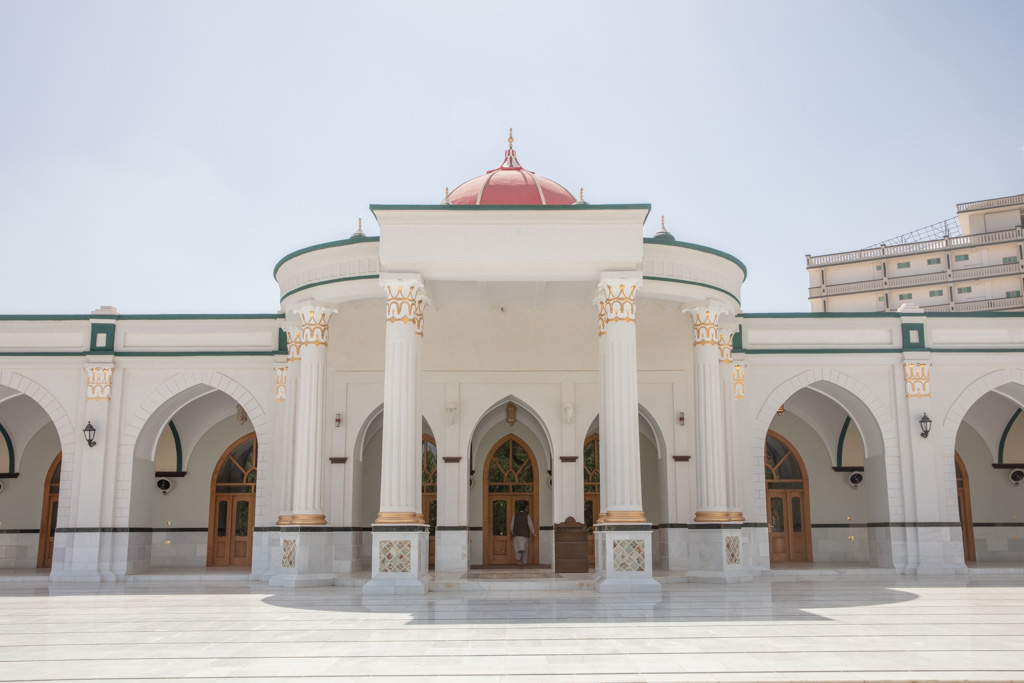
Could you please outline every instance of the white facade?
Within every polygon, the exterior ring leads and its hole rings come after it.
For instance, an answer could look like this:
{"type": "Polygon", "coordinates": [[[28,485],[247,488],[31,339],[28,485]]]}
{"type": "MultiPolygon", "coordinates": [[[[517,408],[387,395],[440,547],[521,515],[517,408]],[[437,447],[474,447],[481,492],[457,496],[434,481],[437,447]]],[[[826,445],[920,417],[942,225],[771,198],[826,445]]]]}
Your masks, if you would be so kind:
{"type": "Polygon", "coordinates": [[[906,305],[898,313],[742,314],[740,305],[745,266],[723,251],[642,233],[649,205],[579,205],[562,206],[373,206],[381,237],[357,236],[288,254],[273,273],[281,287],[281,313],[249,316],[126,316],[107,308],[82,316],[7,316],[0,318],[0,476],[0,565],[13,570],[43,564],[51,467],[61,455],[50,577],[55,581],[116,580],[166,567],[199,567],[225,562],[251,567],[251,579],[292,586],[333,584],[370,571],[366,592],[427,591],[433,575],[506,562],[505,513],[519,498],[528,499],[539,533],[530,561],[547,566],[557,559],[554,525],[570,518],[594,522],[594,572],[601,590],[658,590],[654,568],[684,573],[689,580],[732,582],[798,563],[871,565],[905,573],[963,573],[968,560],[1024,566],[1024,493],[1007,477],[1024,459],[1024,315],[931,313],[906,305]],[[600,500],[593,510],[585,443],[595,432],[600,438],[600,500]],[[436,488],[424,489],[423,439],[436,445],[436,488]],[[962,460],[971,496],[965,511],[960,502],[955,454],[962,460]],[[777,478],[766,482],[766,438],[778,452],[768,458],[777,478]],[[249,434],[258,448],[257,461],[245,460],[249,434]],[[87,422],[97,429],[92,448],[82,432],[87,422]],[[919,422],[926,412],[933,423],[924,439],[919,422]]]}
{"type": "Polygon", "coordinates": [[[959,204],[957,218],[964,234],[865,249],[857,251],[806,257],[810,283],[809,298],[813,312],[849,312],[896,311],[902,304],[911,303],[928,312],[964,312],[1024,309],[1024,234],[1021,227],[1024,208],[1024,194],[1004,198],[959,204]]]}

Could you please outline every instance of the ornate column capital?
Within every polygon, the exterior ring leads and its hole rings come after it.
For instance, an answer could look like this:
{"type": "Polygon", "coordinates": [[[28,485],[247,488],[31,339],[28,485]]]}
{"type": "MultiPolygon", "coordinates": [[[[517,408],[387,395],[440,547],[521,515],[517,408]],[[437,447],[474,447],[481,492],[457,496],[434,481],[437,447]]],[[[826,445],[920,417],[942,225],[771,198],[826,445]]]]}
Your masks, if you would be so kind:
{"type": "Polygon", "coordinates": [[[732,375],[733,383],[733,398],[736,400],[741,400],[745,398],[745,375],[746,363],[734,363],[732,375]]]}
{"type": "Polygon", "coordinates": [[[683,309],[683,313],[690,315],[693,320],[694,346],[720,346],[720,319],[731,311],[719,302],[709,300],[701,304],[683,309]]]}
{"type": "Polygon", "coordinates": [[[636,317],[636,297],[637,291],[643,284],[642,274],[630,272],[622,273],[603,273],[595,293],[594,304],[598,307],[599,337],[607,332],[607,325],[611,323],[635,323],[636,317]]]}
{"type": "Polygon", "coordinates": [[[380,285],[385,288],[387,301],[386,316],[386,322],[390,324],[413,325],[416,335],[423,337],[423,311],[426,305],[430,303],[423,280],[416,275],[403,275],[380,279],[380,285]]]}
{"type": "Polygon", "coordinates": [[[719,363],[724,364],[732,363],[732,351],[733,347],[732,340],[734,335],[739,329],[739,325],[734,322],[723,323],[719,322],[718,331],[719,340],[718,344],[719,356],[719,363]]]}
{"type": "MultiPolygon", "coordinates": [[[[327,346],[328,340],[328,322],[331,315],[338,310],[312,301],[300,303],[293,311],[301,319],[301,324],[298,343],[300,348],[304,348],[308,346],[327,346]]],[[[291,335],[289,335],[289,346],[291,347],[291,335]]]]}
{"type": "Polygon", "coordinates": [[[276,402],[285,402],[287,399],[287,386],[288,364],[274,364],[275,382],[275,398],[276,402]]]}
{"type": "Polygon", "coordinates": [[[907,398],[925,398],[930,396],[930,378],[931,362],[904,362],[903,366],[906,384],[906,394],[907,398]]]}

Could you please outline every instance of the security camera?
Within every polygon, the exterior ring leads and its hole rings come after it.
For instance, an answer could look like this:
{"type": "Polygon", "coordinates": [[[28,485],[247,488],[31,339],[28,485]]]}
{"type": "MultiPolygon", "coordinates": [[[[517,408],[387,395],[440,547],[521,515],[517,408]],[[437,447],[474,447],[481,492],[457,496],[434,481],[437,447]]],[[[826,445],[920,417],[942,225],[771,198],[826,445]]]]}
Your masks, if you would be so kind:
{"type": "Polygon", "coordinates": [[[1013,484],[1016,487],[1020,486],[1021,482],[1024,481],[1024,469],[1014,469],[1008,475],[1010,480],[1013,484]]]}
{"type": "Polygon", "coordinates": [[[172,487],[171,481],[166,478],[161,478],[156,481],[157,488],[162,492],[165,496],[172,487]]]}
{"type": "Polygon", "coordinates": [[[863,472],[854,472],[849,475],[848,480],[849,485],[856,490],[863,481],[864,477],[863,472]]]}

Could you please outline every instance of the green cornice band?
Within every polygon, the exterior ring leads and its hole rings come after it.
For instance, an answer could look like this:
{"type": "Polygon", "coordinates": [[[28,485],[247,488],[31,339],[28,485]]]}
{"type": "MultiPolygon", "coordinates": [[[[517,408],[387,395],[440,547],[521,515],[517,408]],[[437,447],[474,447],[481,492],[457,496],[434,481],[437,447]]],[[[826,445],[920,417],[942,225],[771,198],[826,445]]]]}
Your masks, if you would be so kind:
{"type": "Polygon", "coordinates": [[[722,288],[709,284],[686,280],[656,276],[644,276],[643,280],[660,281],[691,285],[715,290],[725,294],[734,300],[738,304],[740,304],[740,300],[732,293],[722,288]]]}
{"type": "Polygon", "coordinates": [[[706,253],[720,257],[730,261],[737,265],[742,270],[744,282],[748,274],[745,264],[733,255],[727,253],[713,248],[686,242],[671,240],[660,238],[644,238],[643,243],[648,244],[670,246],[689,249],[706,253]]]}
{"type": "Polygon", "coordinates": [[[283,302],[288,297],[298,292],[315,287],[341,282],[371,279],[379,279],[379,274],[370,274],[368,275],[353,276],[331,279],[312,283],[298,287],[284,294],[279,300],[283,302]]]}
{"type": "Polygon", "coordinates": [[[316,251],[335,247],[339,247],[370,242],[379,242],[379,236],[366,236],[364,237],[356,237],[314,245],[292,252],[283,257],[275,266],[273,272],[273,276],[276,281],[276,276],[281,266],[288,261],[301,255],[316,251]]]}

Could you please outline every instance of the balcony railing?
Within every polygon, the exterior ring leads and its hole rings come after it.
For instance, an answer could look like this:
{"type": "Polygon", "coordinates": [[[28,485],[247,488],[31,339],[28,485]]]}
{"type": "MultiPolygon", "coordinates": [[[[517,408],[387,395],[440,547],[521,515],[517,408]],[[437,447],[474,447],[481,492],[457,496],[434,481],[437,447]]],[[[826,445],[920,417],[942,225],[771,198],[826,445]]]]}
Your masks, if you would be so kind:
{"type": "Polygon", "coordinates": [[[1001,198],[957,204],[957,213],[977,210],[1024,204],[1024,194],[1001,198]]]}
{"type": "Polygon", "coordinates": [[[1024,263],[1013,263],[937,272],[910,276],[889,278],[887,286],[884,279],[878,278],[872,280],[812,287],[809,288],[809,298],[898,289],[931,284],[942,284],[1016,274],[1024,271],[1024,263]]]}
{"type": "Polygon", "coordinates": [[[1024,308],[1024,297],[1008,298],[990,299],[929,306],[924,306],[920,308],[926,312],[961,312],[984,311],[1003,310],[1020,308],[1024,308]]]}
{"type": "Polygon", "coordinates": [[[1021,225],[1012,229],[1003,231],[960,236],[928,241],[878,247],[849,252],[806,257],[807,268],[817,267],[903,256],[910,254],[932,252],[1019,240],[1024,236],[1021,225]]]}

